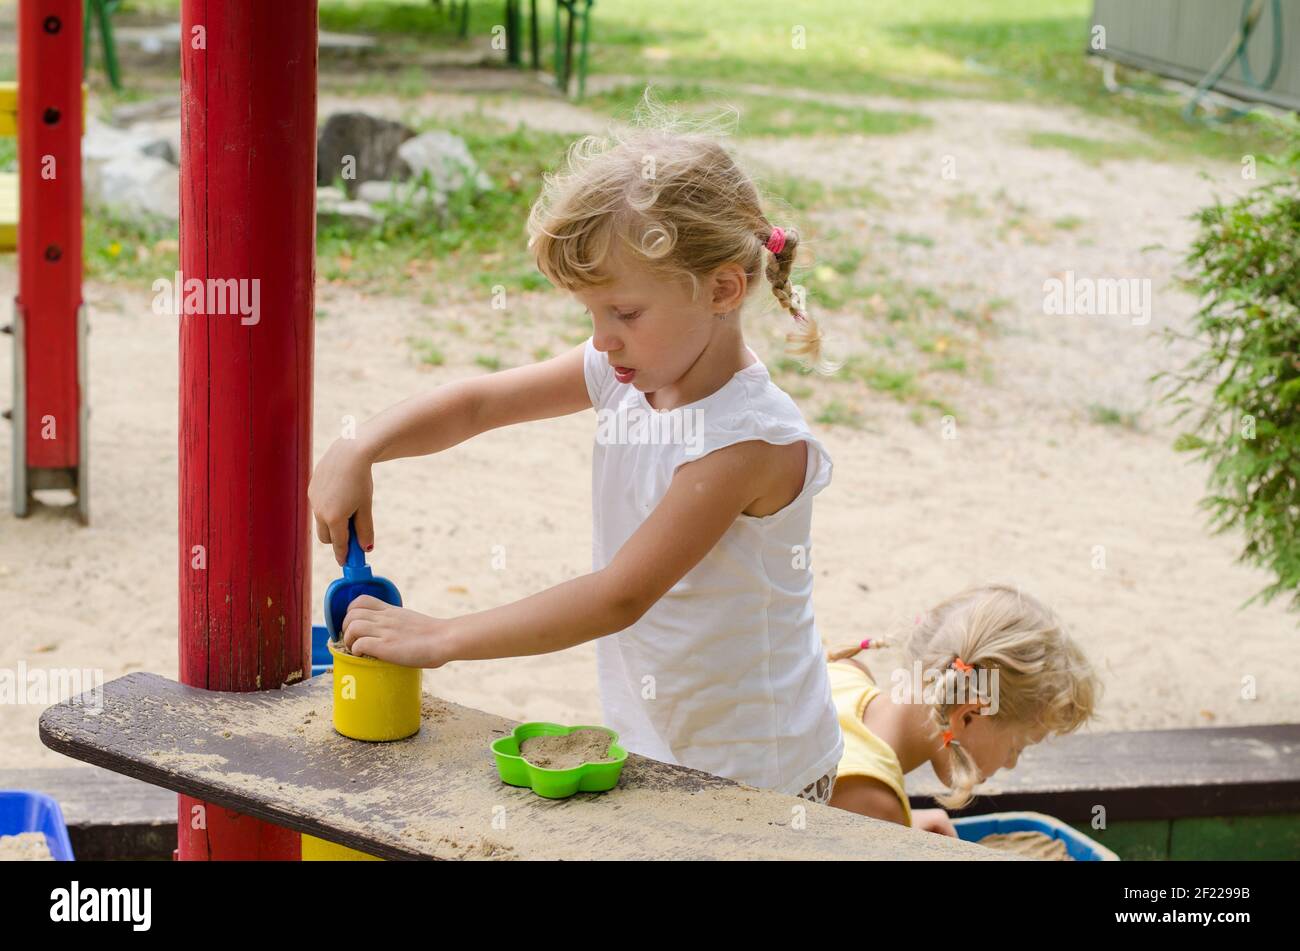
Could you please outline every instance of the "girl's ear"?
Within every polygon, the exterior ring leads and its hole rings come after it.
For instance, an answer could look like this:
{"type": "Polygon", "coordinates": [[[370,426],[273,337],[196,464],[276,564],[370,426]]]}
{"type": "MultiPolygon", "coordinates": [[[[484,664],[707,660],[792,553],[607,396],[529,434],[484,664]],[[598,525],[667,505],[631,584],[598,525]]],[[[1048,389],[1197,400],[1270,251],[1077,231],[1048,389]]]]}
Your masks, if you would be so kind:
{"type": "Polygon", "coordinates": [[[742,304],[746,295],[747,281],[743,268],[738,264],[731,262],[719,267],[714,273],[712,281],[712,302],[715,307],[723,308],[725,313],[730,313],[742,304]]]}
{"type": "Polygon", "coordinates": [[[980,716],[979,709],[979,705],[971,703],[959,705],[953,709],[950,715],[950,721],[960,721],[964,727],[969,727],[976,717],[980,716]]]}

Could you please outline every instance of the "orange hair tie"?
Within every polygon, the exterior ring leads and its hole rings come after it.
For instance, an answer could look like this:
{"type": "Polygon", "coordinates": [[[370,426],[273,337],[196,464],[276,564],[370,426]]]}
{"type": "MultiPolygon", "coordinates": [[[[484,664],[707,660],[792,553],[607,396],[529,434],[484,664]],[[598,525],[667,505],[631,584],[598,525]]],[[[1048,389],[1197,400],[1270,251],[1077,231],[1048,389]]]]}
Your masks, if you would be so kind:
{"type": "Polygon", "coordinates": [[[972,665],[969,665],[963,662],[960,657],[954,659],[952,666],[961,672],[969,672],[974,669],[972,665]]]}
{"type": "Polygon", "coordinates": [[[943,746],[948,747],[953,741],[953,734],[951,730],[945,730],[943,733],[943,746]]]}

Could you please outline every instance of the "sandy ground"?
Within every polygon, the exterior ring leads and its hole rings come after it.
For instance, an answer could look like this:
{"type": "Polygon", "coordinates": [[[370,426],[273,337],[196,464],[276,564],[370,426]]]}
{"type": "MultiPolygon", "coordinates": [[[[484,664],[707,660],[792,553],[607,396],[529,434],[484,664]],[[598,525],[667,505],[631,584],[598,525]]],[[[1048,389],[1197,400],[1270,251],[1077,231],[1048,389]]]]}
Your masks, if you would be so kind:
{"type": "MultiPolygon", "coordinates": [[[[1064,131],[1100,139],[1128,132],[1061,109],[966,101],[892,105],[929,113],[934,125],[902,136],[746,141],[739,150],[759,176],[783,169],[841,185],[868,184],[889,198],[886,206],[825,212],[815,224],[863,243],[873,264],[912,284],[934,286],[959,303],[1005,299],[983,351],[993,373],[959,376],[946,394],[963,413],[953,440],[933,420],[915,425],[892,399],[861,388],[864,428],[813,425],[836,461],[833,484],[819,497],[814,523],[817,617],[828,644],[905,631],[918,611],[969,583],[995,579],[1016,582],[1058,608],[1099,666],[1107,687],[1096,730],[1277,722],[1300,714],[1300,692],[1286,662],[1297,624],[1279,605],[1238,609],[1268,578],[1234,563],[1239,537],[1210,537],[1198,508],[1206,472],[1170,449],[1175,432],[1149,404],[1148,376],[1175,359],[1157,337],[1160,327],[1185,325],[1195,303],[1171,282],[1191,230],[1185,216],[1215,193],[1241,189],[1236,167],[1124,161],[1091,166],[1065,152],[1030,149],[1022,140],[1029,131],[1064,131]],[[1042,307],[1042,281],[1071,269],[1081,275],[1150,278],[1154,305],[1150,324],[1136,326],[1126,317],[1047,317],[1042,307]],[[1137,427],[1103,426],[1089,421],[1090,403],[1141,414],[1137,427]],[[892,240],[900,230],[930,237],[929,247],[892,240]],[[1256,678],[1257,699],[1242,699],[1244,677],[1256,678]],[[955,159],[956,179],[939,174],[945,155],[955,159]],[[1064,216],[1079,219],[1068,231],[1049,225],[1064,216]],[[1105,546],[1105,568],[1094,567],[1096,546],[1105,546]],[[979,214],[953,214],[963,201],[979,214]]],[[[44,510],[23,522],[0,510],[0,666],[97,668],[107,680],[137,669],[176,675],[177,332],[174,321],[150,314],[148,289],[90,284],[93,525],[44,510]]],[[[594,417],[586,413],[480,437],[435,458],[386,464],[376,470],[378,539],[372,562],[400,585],[408,605],[439,616],[479,610],[527,595],[590,568],[590,454],[594,417]],[[505,546],[505,568],[491,564],[496,545],[505,546]]],[[[314,454],[319,458],[349,413],[362,418],[413,392],[483,370],[473,364],[485,341],[438,335],[446,365],[422,367],[408,341],[456,319],[484,326],[495,314],[474,300],[431,310],[411,298],[362,296],[327,284],[318,293],[314,454]]],[[[457,702],[516,718],[599,723],[592,645],[545,657],[458,664],[425,674],[427,690],[457,702]]],[[[0,705],[0,766],[70,766],[36,739],[39,704],[0,705]]],[[[600,126],[590,113],[553,101],[500,100],[485,110],[576,133],[600,126]]],[[[747,318],[750,343],[771,364],[780,318],[764,303],[747,318]]],[[[519,303],[532,326],[562,328],[564,300],[539,293],[519,303]]],[[[392,112],[473,108],[474,96],[441,96],[389,106],[392,112]]],[[[318,595],[337,573],[327,548],[316,547],[313,586],[318,595]]],[[[0,482],[10,485],[10,428],[0,425],[0,482]]],[[[14,294],[13,259],[0,262],[0,297],[14,294]]],[[[10,392],[11,350],[0,346],[0,392],[10,392]]],[[[830,326],[846,338],[868,332],[847,325],[847,315],[830,326]]],[[[322,117],[338,104],[322,96],[322,117]]]]}

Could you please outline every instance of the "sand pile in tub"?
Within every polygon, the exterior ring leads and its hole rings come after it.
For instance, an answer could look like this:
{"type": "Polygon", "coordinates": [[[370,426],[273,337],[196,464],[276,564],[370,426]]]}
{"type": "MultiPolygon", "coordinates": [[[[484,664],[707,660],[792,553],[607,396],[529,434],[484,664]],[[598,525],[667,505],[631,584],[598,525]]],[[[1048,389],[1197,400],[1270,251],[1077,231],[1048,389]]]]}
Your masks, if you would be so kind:
{"type": "Polygon", "coordinates": [[[1053,861],[1073,861],[1064,841],[1037,831],[1025,830],[1013,832],[988,835],[978,840],[979,845],[1003,851],[1011,852],[1029,858],[1053,861]]]}
{"type": "Polygon", "coordinates": [[[39,832],[29,832],[13,835],[0,835],[0,861],[53,861],[53,857],[49,850],[45,835],[39,832]]]}
{"type": "Polygon", "coordinates": [[[563,736],[547,735],[530,737],[520,743],[520,753],[527,762],[540,768],[561,770],[575,768],[589,762],[613,762],[608,753],[613,740],[609,733],[592,729],[580,729],[563,736]]]}

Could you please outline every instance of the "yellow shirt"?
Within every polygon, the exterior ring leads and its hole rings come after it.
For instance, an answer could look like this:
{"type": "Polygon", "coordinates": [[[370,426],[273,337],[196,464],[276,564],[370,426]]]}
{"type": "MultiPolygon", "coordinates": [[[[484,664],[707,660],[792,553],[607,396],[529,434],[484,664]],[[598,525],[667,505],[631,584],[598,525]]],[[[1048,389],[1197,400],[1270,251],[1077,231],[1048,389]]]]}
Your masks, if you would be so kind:
{"type": "Polygon", "coordinates": [[[876,779],[894,790],[900,800],[907,826],[912,824],[911,809],[905,789],[903,772],[895,751],[866,727],[862,718],[867,705],[882,692],[868,674],[856,664],[846,660],[828,664],[828,671],[833,699],[844,739],[844,750],[838,766],[837,778],[860,776],[876,779]]]}

